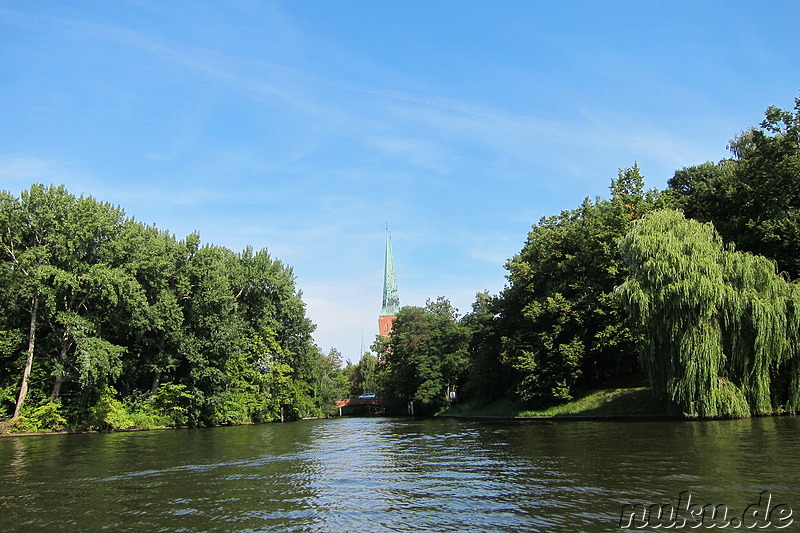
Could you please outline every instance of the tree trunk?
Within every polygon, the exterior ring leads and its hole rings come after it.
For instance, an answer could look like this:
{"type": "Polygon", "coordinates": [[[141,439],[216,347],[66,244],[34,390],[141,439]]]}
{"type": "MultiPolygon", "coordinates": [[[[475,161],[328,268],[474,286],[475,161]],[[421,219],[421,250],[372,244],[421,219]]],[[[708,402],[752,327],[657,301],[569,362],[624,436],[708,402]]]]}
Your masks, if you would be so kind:
{"type": "MultiPolygon", "coordinates": [[[[162,370],[154,370],[153,377],[150,392],[150,396],[155,396],[158,391],[162,374],[162,370]]],[[[158,351],[158,356],[157,360],[161,361],[164,350],[165,342],[165,333],[162,331],[159,338],[158,351]]]]}
{"type": "Polygon", "coordinates": [[[62,347],[60,351],[57,371],[53,388],[51,394],[51,400],[56,401],[59,397],[65,371],[64,372],[64,367],[67,357],[67,352],[69,349],[71,343],[68,339],[68,331],[65,329],[62,340],[62,347]]]}
{"type": "Polygon", "coordinates": [[[150,393],[151,396],[155,396],[157,394],[160,383],[161,375],[162,374],[161,370],[156,370],[153,374],[153,378],[150,393]]]}
{"type": "Polygon", "coordinates": [[[18,417],[24,404],[28,388],[28,379],[32,369],[36,329],[36,324],[39,302],[38,295],[34,295],[31,304],[31,316],[29,334],[29,342],[25,366],[23,372],[22,381],[19,394],[13,416],[14,419],[18,417]]]}
{"type": "Polygon", "coordinates": [[[62,375],[59,374],[55,376],[55,380],[53,388],[51,394],[51,400],[54,401],[58,400],[60,394],[60,390],[62,383],[62,379],[63,381],[62,375]]]}

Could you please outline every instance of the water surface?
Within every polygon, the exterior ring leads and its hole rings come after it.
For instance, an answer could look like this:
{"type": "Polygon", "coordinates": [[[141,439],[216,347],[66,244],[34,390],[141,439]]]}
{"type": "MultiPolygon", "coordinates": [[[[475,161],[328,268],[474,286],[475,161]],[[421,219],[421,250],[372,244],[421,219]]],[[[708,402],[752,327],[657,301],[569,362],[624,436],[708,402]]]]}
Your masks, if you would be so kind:
{"type": "Polygon", "coordinates": [[[115,531],[302,531],[315,532],[466,531],[528,532],[545,531],[618,531],[623,504],[677,504],[680,492],[688,491],[699,504],[725,504],[738,513],[757,502],[761,492],[768,491],[775,501],[796,508],[794,530],[800,523],[800,418],[769,418],[708,422],[492,422],[446,419],[348,418],[238,427],[121,433],[0,438],[0,531],[50,530],[115,531]]]}

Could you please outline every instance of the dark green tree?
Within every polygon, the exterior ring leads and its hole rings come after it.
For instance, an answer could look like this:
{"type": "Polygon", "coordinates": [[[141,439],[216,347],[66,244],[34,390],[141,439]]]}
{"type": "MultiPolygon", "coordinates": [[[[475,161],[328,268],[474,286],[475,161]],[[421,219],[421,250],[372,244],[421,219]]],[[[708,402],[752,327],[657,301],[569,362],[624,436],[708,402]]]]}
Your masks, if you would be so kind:
{"type": "Polygon", "coordinates": [[[712,222],[726,242],[734,242],[738,249],[769,257],[777,261],[778,267],[796,278],[800,273],[800,255],[796,253],[800,242],[800,98],[796,98],[794,111],[787,111],[773,106],[768,108],[760,127],[752,128],[736,137],[729,145],[733,158],[717,163],[708,163],[679,170],[669,182],[670,191],[677,197],[686,216],[704,222],[712,222]]]}
{"type": "Polygon", "coordinates": [[[499,324],[500,300],[485,291],[477,294],[471,312],[462,317],[460,324],[468,329],[470,341],[468,346],[469,362],[469,372],[461,396],[462,398],[488,402],[498,400],[507,394],[514,384],[515,373],[510,372],[499,356],[502,350],[502,338],[499,324]]]}
{"type": "Polygon", "coordinates": [[[127,348],[111,341],[108,330],[124,304],[124,299],[131,300],[136,283],[125,263],[126,258],[117,253],[124,222],[124,214],[121,209],[99,202],[90,197],[75,199],[68,207],[54,240],[62,250],[60,257],[51,266],[52,278],[50,284],[54,297],[48,319],[49,330],[56,339],[57,351],[52,370],[53,382],[51,399],[58,400],[63,381],[69,380],[81,387],[102,387],[119,376],[122,368],[122,357],[127,348]]]}
{"type": "Polygon", "coordinates": [[[313,395],[314,403],[319,415],[323,416],[331,414],[335,411],[334,402],[347,395],[349,388],[349,384],[342,367],[342,357],[340,352],[332,347],[327,355],[319,354],[311,376],[313,388],[313,395]]]}
{"type": "Polygon", "coordinates": [[[378,391],[377,370],[378,359],[369,352],[365,352],[362,356],[357,365],[354,366],[350,376],[350,392],[354,395],[360,395],[366,393],[375,393],[378,391]]]}
{"type": "Polygon", "coordinates": [[[260,345],[270,347],[268,351],[261,355],[262,366],[272,369],[281,368],[280,379],[286,379],[285,391],[281,392],[283,417],[317,416],[320,409],[327,410],[319,405],[318,379],[320,375],[326,375],[329,361],[320,353],[311,336],[315,327],[305,315],[305,304],[302,300],[302,293],[296,288],[295,279],[292,269],[276,259],[271,258],[267,250],[254,251],[248,247],[238,255],[238,265],[230,270],[231,284],[239,314],[247,331],[258,340],[260,345]]]}
{"type": "Polygon", "coordinates": [[[47,348],[38,352],[47,354],[38,364],[39,379],[52,378],[50,396],[57,400],[64,378],[72,379],[82,386],[104,384],[119,375],[120,359],[125,349],[108,341],[101,332],[108,311],[119,304],[120,296],[134,280],[116,259],[114,250],[121,228],[124,214],[120,209],[87,197],[76,198],[61,187],[34,185],[17,200],[5,194],[0,205],[5,273],[8,283],[5,300],[11,307],[27,317],[27,346],[19,393],[14,412],[14,418],[20,415],[28,392],[30,374],[35,371],[34,365],[38,342],[47,348]]]}
{"type": "Polygon", "coordinates": [[[523,249],[506,264],[509,283],[497,302],[499,313],[497,324],[502,344],[501,359],[516,383],[516,394],[528,403],[542,405],[571,399],[578,387],[597,386],[607,379],[634,373],[639,369],[636,359],[636,339],[625,323],[623,310],[612,297],[614,287],[624,280],[626,273],[616,243],[627,231],[631,224],[645,213],[665,202],[656,192],[646,192],[638,166],[621,170],[611,185],[611,199],[586,200],[579,208],[540,220],[533,228],[523,249]]]}
{"type": "Polygon", "coordinates": [[[123,252],[127,258],[128,267],[137,281],[138,290],[127,296],[125,310],[127,318],[118,322],[123,326],[117,333],[134,357],[129,358],[126,362],[124,391],[129,392],[146,386],[151,396],[156,395],[165,376],[170,379],[169,373],[175,370],[182,354],[185,330],[184,307],[192,295],[187,267],[199,245],[199,236],[195,233],[180,241],[166,231],[132,222],[126,229],[123,239],[123,252]]]}
{"type": "Polygon", "coordinates": [[[379,339],[375,347],[379,355],[379,365],[383,374],[384,394],[392,398],[409,400],[417,402],[418,412],[436,412],[448,403],[448,391],[461,387],[466,376],[469,335],[467,328],[459,324],[457,311],[448,300],[441,298],[427,302],[425,307],[405,307],[400,310],[393,324],[392,333],[385,339],[379,339]]]}

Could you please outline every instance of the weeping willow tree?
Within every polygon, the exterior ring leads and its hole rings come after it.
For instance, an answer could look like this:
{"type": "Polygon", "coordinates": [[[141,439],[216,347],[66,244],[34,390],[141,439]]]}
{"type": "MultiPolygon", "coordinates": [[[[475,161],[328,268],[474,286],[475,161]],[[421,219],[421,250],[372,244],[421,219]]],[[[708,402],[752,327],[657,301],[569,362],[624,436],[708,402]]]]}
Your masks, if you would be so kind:
{"type": "Polygon", "coordinates": [[[615,292],[646,339],[642,344],[641,363],[656,393],[672,403],[688,417],[737,417],[783,411],[793,413],[800,411],[800,287],[778,274],[774,263],[766,258],[736,251],[725,246],[712,225],[685,219],[680,212],[665,210],[652,213],[639,222],[620,242],[622,256],[629,270],[629,277],[615,292]]]}

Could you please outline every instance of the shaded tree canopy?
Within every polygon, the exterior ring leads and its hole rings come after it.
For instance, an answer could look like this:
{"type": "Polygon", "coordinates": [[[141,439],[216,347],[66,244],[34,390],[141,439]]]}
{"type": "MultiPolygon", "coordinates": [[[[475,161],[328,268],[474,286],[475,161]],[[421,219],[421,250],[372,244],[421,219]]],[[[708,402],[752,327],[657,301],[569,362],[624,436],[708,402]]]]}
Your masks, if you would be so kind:
{"type": "Polygon", "coordinates": [[[772,106],[768,108],[759,127],[750,129],[737,136],[729,145],[733,157],[716,164],[708,163],[682,169],[669,181],[669,188],[677,197],[686,216],[705,222],[712,222],[726,242],[735,242],[737,249],[748,251],[774,259],[780,268],[795,278],[800,274],[800,255],[796,252],[800,246],[800,98],[796,98],[793,112],[772,106]]]}
{"type": "Polygon", "coordinates": [[[238,423],[322,414],[332,408],[332,398],[347,386],[339,378],[341,358],[321,355],[311,337],[313,329],[290,267],[271,257],[266,250],[233,252],[221,246],[200,245],[199,236],[191,235],[182,240],[126,217],[122,209],[92,198],[72,196],[64,187],[34,185],[17,198],[6,192],[0,194],[0,409],[31,430],[45,417],[70,426],[97,428],[185,424],[198,425],[238,423]]]}
{"type": "Polygon", "coordinates": [[[440,297],[433,301],[429,300],[424,307],[402,307],[394,322],[392,333],[386,338],[379,338],[375,347],[378,354],[382,385],[385,394],[392,398],[416,401],[420,412],[434,412],[444,406],[448,400],[448,391],[461,386],[467,367],[467,347],[469,340],[469,331],[459,323],[457,311],[448,300],[440,297]]]}
{"type": "Polygon", "coordinates": [[[577,387],[599,384],[608,379],[637,371],[635,338],[625,324],[623,311],[611,296],[614,288],[625,279],[626,271],[616,244],[635,220],[654,208],[664,204],[664,200],[654,191],[645,191],[638,165],[620,171],[618,177],[611,182],[611,199],[585,200],[580,208],[542,219],[533,227],[522,250],[506,263],[509,283],[496,304],[499,314],[497,325],[501,333],[501,357],[508,371],[515,374],[515,389],[518,397],[533,404],[546,404],[571,399],[577,387]]]}
{"type": "Polygon", "coordinates": [[[735,251],[724,246],[721,238],[711,225],[685,219],[680,212],[668,210],[652,213],[634,227],[621,242],[620,248],[631,276],[616,291],[642,332],[642,363],[656,392],[689,417],[725,417],[784,412],[796,413],[800,405],[800,288],[778,274],[774,262],[763,257],[735,251]]]}

